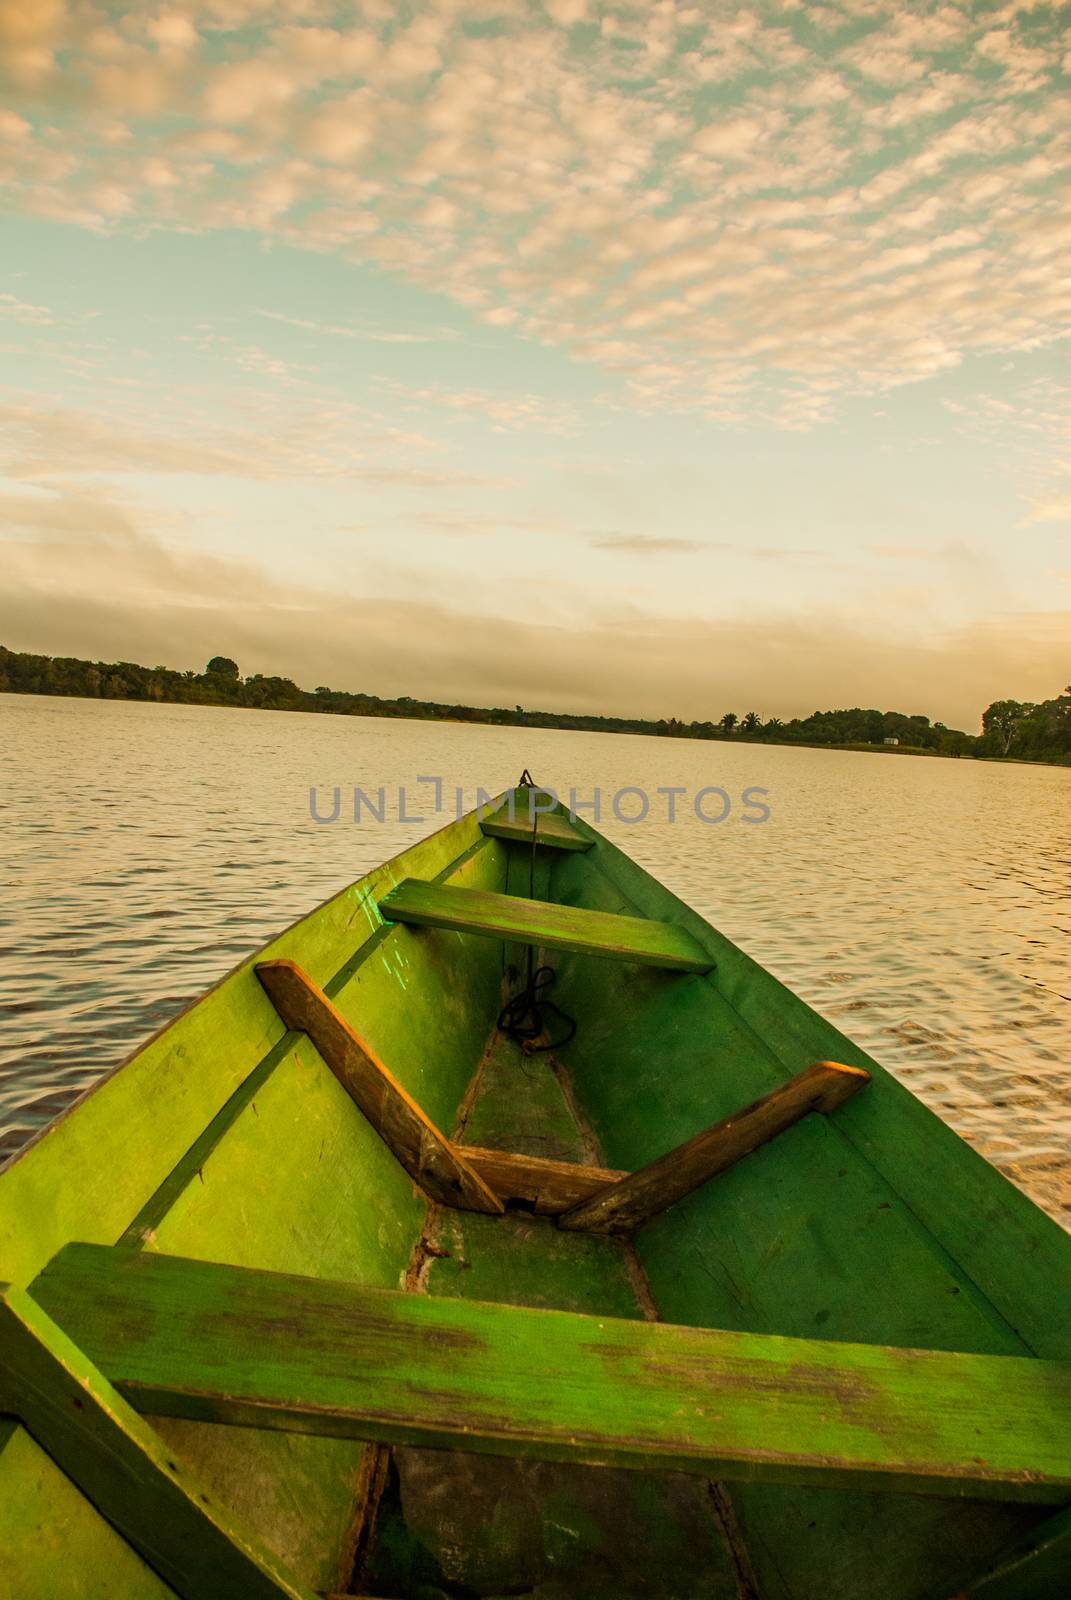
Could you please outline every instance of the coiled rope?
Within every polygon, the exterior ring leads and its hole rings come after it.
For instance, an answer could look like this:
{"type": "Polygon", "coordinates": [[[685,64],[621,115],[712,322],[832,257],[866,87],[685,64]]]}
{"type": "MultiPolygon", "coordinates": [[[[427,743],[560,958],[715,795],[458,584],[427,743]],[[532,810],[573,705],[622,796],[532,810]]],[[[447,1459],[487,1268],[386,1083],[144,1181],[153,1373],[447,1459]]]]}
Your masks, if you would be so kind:
{"type": "MultiPolygon", "coordinates": [[[[572,1039],[577,1030],[577,1023],[545,994],[556,982],[556,971],[548,963],[535,968],[533,946],[527,945],[525,986],[507,1001],[498,1017],[498,1029],[520,1044],[525,1054],[536,1054],[556,1050],[572,1039]],[[566,1031],[559,1037],[537,1045],[536,1040],[548,1031],[545,1019],[547,1014],[552,1014],[566,1023],[566,1031]]],[[[529,898],[534,899],[538,817],[537,811],[532,818],[529,882],[529,898]]],[[[538,788],[529,771],[525,768],[515,787],[538,788]]]]}

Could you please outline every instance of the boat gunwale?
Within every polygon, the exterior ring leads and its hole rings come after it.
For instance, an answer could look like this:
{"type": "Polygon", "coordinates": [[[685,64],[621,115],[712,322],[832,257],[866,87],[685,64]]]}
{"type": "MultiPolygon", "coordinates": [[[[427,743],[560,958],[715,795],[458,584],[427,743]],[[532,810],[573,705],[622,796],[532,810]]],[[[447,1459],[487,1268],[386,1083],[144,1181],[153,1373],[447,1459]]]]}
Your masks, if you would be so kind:
{"type": "MultiPolygon", "coordinates": [[[[92,1097],[107,1086],[117,1075],[203,1003],[248,968],[252,968],[265,951],[335,903],[359,884],[392,867],[411,851],[427,844],[472,820],[476,812],[469,812],[416,839],[403,850],[350,881],[270,937],[179,1008],[175,1013],[146,1035],[117,1062],[98,1077],[0,1163],[0,1180],[51,1134],[55,1132],[92,1097]]],[[[397,927],[380,918],[377,926],[370,926],[368,936],[347,959],[346,966],[377,933],[397,927]]],[[[449,865],[456,866],[472,847],[482,848],[496,842],[486,835],[472,841],[449,865]]],[[[373,902],[378,913],[377,891],[370,890],[368,895],[356,904],[355,912],[373,902]]],[[[282,1037],[268,1049],[275,1049],[282,1037]]]]}

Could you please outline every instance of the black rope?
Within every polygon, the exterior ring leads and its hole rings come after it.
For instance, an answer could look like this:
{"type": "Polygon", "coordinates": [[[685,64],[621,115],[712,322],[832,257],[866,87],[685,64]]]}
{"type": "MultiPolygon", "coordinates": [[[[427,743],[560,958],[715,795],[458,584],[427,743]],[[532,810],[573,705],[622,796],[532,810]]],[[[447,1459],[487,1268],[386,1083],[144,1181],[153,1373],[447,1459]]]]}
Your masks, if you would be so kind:
{"type": "Polygon", "coordinates": [[[577,1023],[543,993],[556,982],[556,973],[550,965],[544,965],[530,972],[524,988],[509,1000],[503,1008],[498,1019],[498,1029],[521,1045],[526,1054],[536,1054],[558,1049],[572,1039],[577,1029],[577,1023]],[[545,1016],[548,1012],[558,1016],[566,1025],[566,1031],[557,1038],[541,1044],[534,1043],[545,1031],[545,1016]]]}
{"type": "MultiPolygon", "coordinates": [[[[572,1039],[577,1030],[577,1022],[545,995],[557,979],[554,968],[546,964],[534,969],[533,946],[527,946],[526,977],[524,988],[508,1000],[499,1015],[497,1028],[521,1045],[526,1054],[544,1053],[559,1048],[572,1039]],[[533,1042],[546,1031],[544,1013],[552,1013],[566,1023],[567,1031],[558,1038],[542,1044],[533,1042]]],[[[539,812],[532,817],[529,883],[529,899],[534,899],[536,853],[539,812]]],[[[526,767],[516,787],[537,787],[526,767]]]]}

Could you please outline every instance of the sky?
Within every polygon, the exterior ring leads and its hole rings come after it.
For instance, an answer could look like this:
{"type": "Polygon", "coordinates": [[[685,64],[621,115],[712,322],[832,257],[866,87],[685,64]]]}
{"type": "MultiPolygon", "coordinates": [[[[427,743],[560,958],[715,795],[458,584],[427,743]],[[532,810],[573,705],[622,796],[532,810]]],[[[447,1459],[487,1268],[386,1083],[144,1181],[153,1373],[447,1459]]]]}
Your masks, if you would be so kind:
{"type": "Polygon", "coordinates": [[[337,4],[327,0],[0,0],[0,642],[14,649],[198,668],[215,653],[303,684],[485,704],[703,719],[754,709],[765,718],[861,703],[975,728],[991,699],[1052,697],[1071,677],[1071,6],[861,1],[612,5],[573,0],[337,4]]]}

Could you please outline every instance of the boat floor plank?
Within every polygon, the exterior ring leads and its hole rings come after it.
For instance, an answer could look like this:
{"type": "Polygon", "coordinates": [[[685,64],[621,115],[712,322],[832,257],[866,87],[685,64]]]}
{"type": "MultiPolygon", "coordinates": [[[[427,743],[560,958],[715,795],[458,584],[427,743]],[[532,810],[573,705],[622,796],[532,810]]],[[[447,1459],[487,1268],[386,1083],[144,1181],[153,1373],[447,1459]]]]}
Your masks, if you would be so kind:
{"type": "Polygon", "coordinates": [[[617,916],[589,909],[485,891],[437,885],[409,877],[380,899],[379,910],[387,920],[481,935],[650,966],[700,974],[711,970],[712,960],[686,931],[671,923],[651,919],[617,916]]]}
{"type": "MultiPolygon", "coordinates": [[[[618,1600],[623,1593],[642,1592],[657,1600],[740,1600],[735,1565],[706,1482],[680,1474],[646,1474],[619,1469],[398,1447],[392,1451],[392,1469],[356,1587],[394,1595],[439,1590],[497,1595],[530,1593],[532,1600],[618,1600]]],[[[636,1318],[644,1316],[631,1249],[614,1238],[563,1234],[546,1218],[512,1212],[497,1220],[465,1211],[436,1213],[425,1234],[418,1286],[430,1295],[487,1300],[636,1318]]],[[[530,1057],[497,1029],[492,1032],[453,1134],[472,1159],[470,1142],[523,1154],[523,1160],[569,1162],[577,1172],[601,1154],[578,1126],[566,1082],[552,1056],[530,1057]]]]}
{"type": "Polygon", "coordinates": [[[521,1046],[495,1027],[482,1056],[474,1091],[470,1096],[462,1119],[455,1129],[455,1141],[467,1151],[473,1146],[495,1151],[564,1162],[587,1163],[591,1154],[578,1130],[574,1113],[562,1086],[552,1053],[525,1054],[521,1046]]]}
{"type": "MultiPolygon", "coordinates": [[[[285,1041],[248,962],[26,1151],[0,1178],[0,1276],[25,1286],[72,1236],[111,1246],[131,1224],[146,1249],[314,1280],[343,1280],[367,1314],[406,1277],[409,1301],[464,1308],[462,1321],[421,1323],[440,1340],[440,1367],[415,1356],[425,1421],[470,1360],[446,1361],[459,1345],[483,1365],[487,1310],[510,1316],[514,1351],[526,1373],[507,1371],[499,1344],[475,1386],[475,1401],[513,1416],[549,1393],[554,1427],[577,1421],[568,1385],[594,1363],[610,1431],[624,1428],[641,1382],[614,1342],[615,1318],[644,1333],[641,1313],[683,1325],[653,1338],[723,1329],[746,1339],[749,1362],[770,1336],[790,1335],[851,1361],[854,1345],[926,1346],[912,1382],[957,1351],[1042,1381],[1053,1362],[1071,1361],[1069,1239],[885,1072],[832,1121],[812,1116],[649,1222],[632,1245],[610,1235],[565,1233],[539,1211],[552,1166],[571,1184],[598,1162],[634,1171],[822,1057],[871,1066],[864,1053],[597,834],[593,850],[537,849],[484,832],[474,814],[372,873],[252,959],[296,958],[438,1127],[512,1180],[519,1209],[497,1218],[432,1208],[422,1235],[423,1200],[306,1039],[285,1041]],[[454,1118],[497,1007],[502,975],[512,985],[536,934],[384,922],[378,904],[403,880],[496,893],[512,890],[557,912],[602,913],[684,933],[718,973],[696,984],[623,954],[557,945],[558,999],[581,1023],[564,1052],[568,1075],[502,1048],[463,1130],[454,1118]],[[566,1344],[534,1335],[532,1319],[570,1310],[602,1324],[599,1348],[573,1361],[561,1406],[555,1383],[566,1344]],[[588,1119],[604,1148],[575,1136],[588,1119]]],[[[361,1445],[359,1439],[157,1416],[151,1430],[224,1506],[312,1590],[377,1594],[529,1593],[533,1600],[596,1600],[642,1591],[654,1600],[741,1600],[699,1531],[707,1485],[699,1475],[471,1453],[471,1438],[444,1447],[361,1445]],[[395,1463],[365,1583],[354,1584],[354,1485],[370,1449],[395,1463]]],[[[1071,1590],[1067,1510],[981,1498],[977,1484],[943,1494],[833,1487],[775,1481],[766,1460],[757,1479],[732,1483],[731,1502],[764,1600],[1053,1600],[1071,1590]]],[[[0,1593],[35,1600],[162,1600],[171,1593],[25,1431],[0,1420],[0,1593]],[[62,1559],[31,1536],[63,1519],[62,1559]]],[[[856,1368],[829,1411],[840,1432],[862,1429],[882,1395],[856,1368]]],[[[262,1360],[295,1307],[262,1302],[259,1349],[242,1338],[225,1359],[262,1360]]],[[[918,1415],[902,1393],[877,1448],[906,1454],[918,1415]]],[[[1006,1397],[977,1390],[982,1445],[1016,1402],[1015,1383],[1006,1397]]],[[[756,1413],[766,1440],[785,1373],[773,1362],[756,1413]]],[[[406,1371],[400,1354],[379,1387],[399,1397],[406,1371]]],[[[288,1371],[305,1385],[304,1338],[288,1371]]],[[[1031,1419],[1005,1416],[1005,1445],[1031,1419]]],[[[677,1396],[699,1358],[671,1373],[677,1396]]]]}

